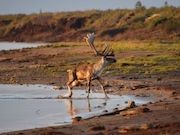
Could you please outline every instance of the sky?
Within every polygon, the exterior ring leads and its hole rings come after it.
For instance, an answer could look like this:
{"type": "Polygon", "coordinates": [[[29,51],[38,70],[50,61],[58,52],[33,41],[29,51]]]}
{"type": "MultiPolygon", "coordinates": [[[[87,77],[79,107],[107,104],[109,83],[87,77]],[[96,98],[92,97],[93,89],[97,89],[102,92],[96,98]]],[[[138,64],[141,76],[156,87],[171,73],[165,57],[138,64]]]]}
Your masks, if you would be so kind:
{"type": "MultiPolygon", "coordinates": [[[[0,14],[9,14],[26,13],[24,14],[39,13],[41,9],[42,12],[52,12],[71,11],[77,11],[75,10],[81,11],[93,9],[105,10],[108,9],[114,9],[121,8],[119,9],[129,8],[133,8],[135,7],[135,3],[139,0],[0,0],[0,14]]],[[[169,5],[174,5],[172,6],[180,7],[180,0],[140,0],[144,6],[148,8],[153,6],[156,7],[160,7],[164,5],[165,1],[167,1],[169,5]]]]}

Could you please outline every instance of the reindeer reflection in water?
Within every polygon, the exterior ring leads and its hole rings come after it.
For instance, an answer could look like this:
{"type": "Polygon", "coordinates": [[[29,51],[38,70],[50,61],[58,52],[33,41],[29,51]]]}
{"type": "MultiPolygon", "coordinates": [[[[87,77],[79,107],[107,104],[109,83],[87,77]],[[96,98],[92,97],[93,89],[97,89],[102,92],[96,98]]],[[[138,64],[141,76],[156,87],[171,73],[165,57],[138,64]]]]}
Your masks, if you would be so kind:
{"type": "Polygon", "coordinates": [[[61,97],[66,98],[71,98],[73,93],[72,94],[72,89],[73,87],[83,83],[86,82],[87,82],[88,86],[88,93],[87,98],[89,98],[89,94],[91,89],[91,81],[96,80],[98,81],[104,93],[106,98],[108,98],[108,97],[104,88],[103,83],[103,82],[100,76],[105,67],[106,67],[111,64],[116,62],[116,59],[112,49],[106,43],[104,50],[100,52],[99,50],[98,52],[94,44],[95,34],[93,33],[91,34],[87,34],[87,36],[83,38],[85,39],[87,44],[88,44],[95,54],[96,56],[100,56],[101,58],[100,60],[95,63],[91,64],[85,64],[76,66],[74,69],[71,69],[67,70],[68,74],[68,80],[67,85],[68,89],[68,93],[63,96],[60,96],[61,99],[61,97]]]}
{"type": "MultiPolygon", "coordinates": [[[[73,99],[64,99],[65,105],[66,105],[68,114],[72,117],[79,113],[80,113],[80,110],[78,108],[77,109],[73,103],[73,99]]],[[[85,111],[90,112],[91,112],[91,108],[92,110],[91,106],[90,101],[91,100],[87,99],[87,108],[86,106],[85,111]]]]}
{"type": "Polygon", "coordinates": [[[83,103],[83,105],[86,104],[84,108],[84,106],[81,108],[78,103],[78,106],[75,105],[75,100],[80,100],[81,102],[81,99],[75,99],[69,98],[67,99],[62,100],[65,102],[65,103],[67,110],[68,113],[72,118],[78,114],[80,114],[82,110],[83,114],[85,112],[92,112],[94,108],[95,109],[102,109],[102,107],[105,107],[107,103],[107,99],[102,99],[100,104],[99,102],[99,105],[97,105],[96,99],[95,101],[91,101],[95,99],[88,99],[90,98],[84,99],[82,99],[83,103]]]}

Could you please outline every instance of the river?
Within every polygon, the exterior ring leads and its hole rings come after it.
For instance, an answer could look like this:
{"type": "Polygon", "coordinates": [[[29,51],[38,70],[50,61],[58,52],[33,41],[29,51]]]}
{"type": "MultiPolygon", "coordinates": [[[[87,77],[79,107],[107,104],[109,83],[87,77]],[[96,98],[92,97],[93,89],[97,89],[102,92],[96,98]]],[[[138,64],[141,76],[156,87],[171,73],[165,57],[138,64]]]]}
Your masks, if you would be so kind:
{"type": "Polygon", "coordinates": [[[0,42],[0,51],[3,50],[12,50],[16,49],[29,48],[36,47],[44,45],[44,43],[33,43],[19,42],[0,42]]]}
{"type": "Polygon", "coordinates": [[[101,114],[112,112],[115,108],[120,110],[126,107],[128,103],[125,101],[131,100],[135,101],[136,104],[139,105],[145,104],[153,101],[153,97],[138,97],[131,95],[125,95],[121,96],[115,95],[109,95],[110,99],[105,99],[103,93],[90,93],[90,99],[86,99],[87,93],[83,90],[74,90],[72,99],[57,99],[58,95],[64,95],[68,90],[53,90],[53,86],[45,85],[18,85],[0,84],[0,109],[1,107],[0,116],[0,133],[28,129],[42,127],[61,125],[70,124],[75,116],[79,116],[84,119],[96,116],[103,115],[101,114]]]}

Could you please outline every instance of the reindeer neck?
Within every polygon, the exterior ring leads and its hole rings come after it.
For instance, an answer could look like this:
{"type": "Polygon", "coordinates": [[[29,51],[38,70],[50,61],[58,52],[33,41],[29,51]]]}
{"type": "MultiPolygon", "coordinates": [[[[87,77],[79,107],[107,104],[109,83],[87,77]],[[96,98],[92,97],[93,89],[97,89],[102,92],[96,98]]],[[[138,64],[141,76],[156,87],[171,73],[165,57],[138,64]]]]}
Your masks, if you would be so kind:
{"type": "Polygon", "coordinates": [[[107,65],[103,58],[100,59],[102,60],[100,60],[96,63],[95,63],[93,67],[94,67],[94,75],[97,76],[102,73],[103,70],[107,65]]]}

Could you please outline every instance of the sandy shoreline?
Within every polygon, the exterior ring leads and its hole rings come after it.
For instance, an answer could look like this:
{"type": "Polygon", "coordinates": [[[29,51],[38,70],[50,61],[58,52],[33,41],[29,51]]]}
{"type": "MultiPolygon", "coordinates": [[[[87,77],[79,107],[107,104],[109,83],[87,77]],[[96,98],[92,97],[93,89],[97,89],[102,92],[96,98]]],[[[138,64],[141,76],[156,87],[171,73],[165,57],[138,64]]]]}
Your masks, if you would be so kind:
{"type": "MultiPolygon", "coordinates": [[[[132,93],[138,96],[148,96],[149,94],[153,94],[159,97],[159,101],[155,103],[149,103],[145,105],[133,108],[123,111],[118,111],[114,114],[101,116],[86,120],[74,121],[74,123],[70,125],[62,126],[48,127],[44,128],[32,129],[7,133],[2,133],[5,134],[61,134],[65,135],[72,134],[119,134],[123,133],[128,134],[151,134],[155,133],[156,134],[163,133],[176,134],[180,133],[180,131],[178,128],[180,124],[180,117],[179,115],[180,111],[179,107],[180,103],[179,94],[178,88],[164,87],[161,82],[161,86],[150,86],[150,84],[146,84],[146,88],[140,81],[128,81],[135,87],[145,87],[143,88],[139,88],[135,90],[130,90],[126,89],[124,90],[118,91],[112,88],[109,93],[115,93],[120,95],[125,94],[132,93]]],[[[167,82],[172,83],[168,81],[164,81],[167,86],[167,82]]],[[[114,83],[115,79],[113,82],[114,83]]]]}

